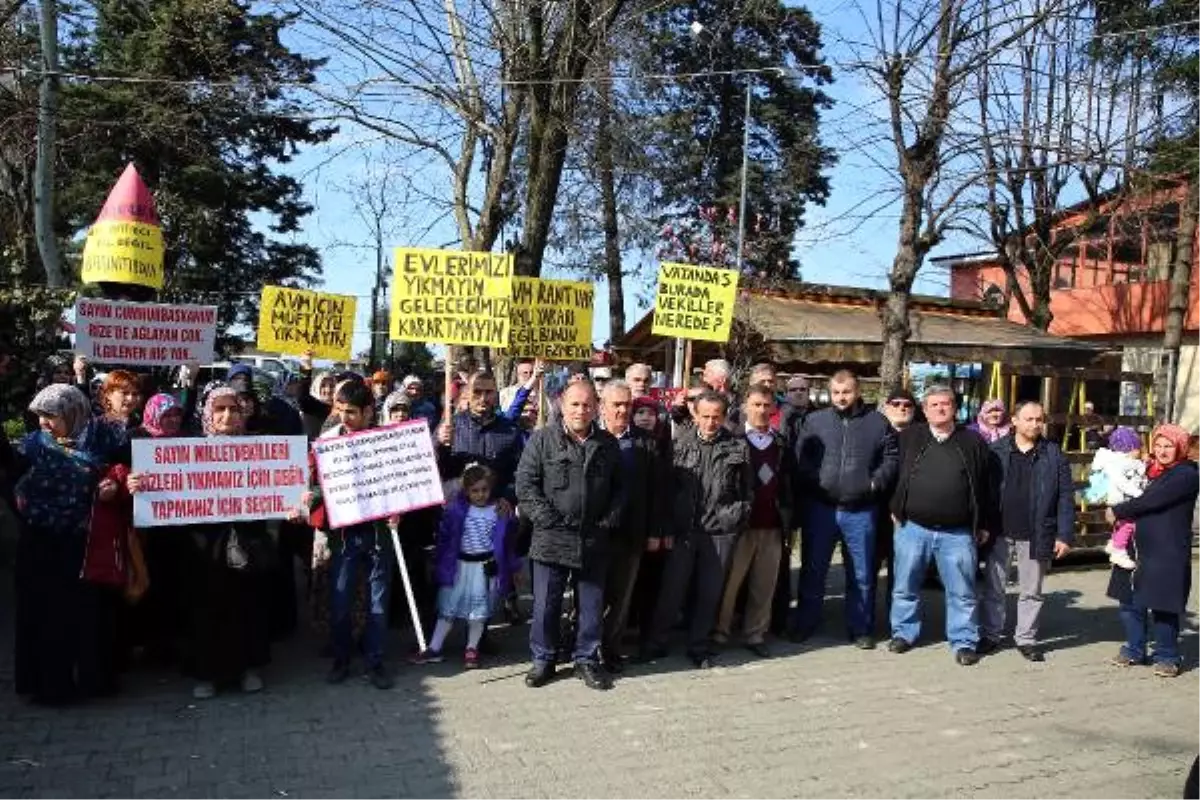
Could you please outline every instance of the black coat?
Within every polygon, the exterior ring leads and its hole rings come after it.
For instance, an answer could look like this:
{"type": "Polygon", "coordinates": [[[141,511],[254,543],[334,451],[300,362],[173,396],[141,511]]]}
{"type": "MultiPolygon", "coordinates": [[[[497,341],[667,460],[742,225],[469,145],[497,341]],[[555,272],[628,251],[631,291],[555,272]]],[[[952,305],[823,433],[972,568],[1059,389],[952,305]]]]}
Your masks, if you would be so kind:
{"type": "MultiPolygon", "coordinates": [[[[973,520],[972,531],[985,530],[996,534],[1001,530],[995,492],[995,480],[992,474],[992,455],[988,444],[976,433],[959,425],[951,435],[950,442],[955,445],[963,457],[972,491],[971,502],[973,520]]],[[[909,482],[917,462],[926,448],[935,441],[928,423],[913,424],[900,432],[897,438],[899,449],[899,477],[890,505],[891,514],[904,523],[909,482]]]]}
{"type": "Polygon", "coordinates": [[[560,424],[535,430],[525,448],[516,471],[516,493],[521,516],[532,521],[533,529],[530,557],[535,560],[590,572],[605,569],[612,535],[621,522],[623,512],[620,453],[616,439],[609,433],[598,429],[582,444],[569,436],[560,424]]]}
{"type": "Polygon", "coordinates": [[[1142,495],[1111,508],[1117,519],[1132,520],[1136,525],[1134,543],[1138,568],[1133,572],[1118,568],[1113,568],[1107,595],[1123,603],[1131,603],[1140,608],[1179,613],[1184,612],[1190,591],[1191,581],[1192,518],[1200,485],[1196,463],[1183,461],[1150,482],[1142,495]]]}
{"type": "MultiPolygon", "coordinates": [[[[1069,462],[1058,445],[1041,437],[1034,448],[1031,485],[1030,510],[1033,528],[1030,548],[1038,560],[1048,560],[1053,558],[1055,540],[1071,544],[1074,537],[1075,518],[1074,489],[1069,462]]],[[[1012,434],[992,443],[992,476],[997,485],[994,493],[1002,516],[1004,510],[1002,501],[1010,458],[1016,445],[1012,434]]],[[[993,537],[1003,534],[1002,517],[1000,527],[992,531],[993,537]]]]}
{"type": "Polygon", "coordinates": [[[656,438],[640,428],[631,426],[626,434],[632,438],[632,467],[626,470],[624,457],[620,458],[621,484],[623,491],[621,521],[614,535],[623,544],[638,550],[642,549],[647,538],[658,538],[663,535],[664,521],[660,511],[669,507],[670,492],[668,464],[662,456],[662,445],[656,438]]]}
{"type": "Polygon", "coordinates": [[[673,498],[672,529],[674,537],[686,537],[694,533],[713,535],[737,534],[744,530],[749,520],[754,488],[754,479],[745,440],[731,434],[727,428],[721,428],[712,442],[702,442],[694,425],[681,431],[674,440],[671,480],[673,498]]]}
{"type": "Polygon", "coordinates": [[[896,436],[886,418],[876,410],[867,408],[861,402],[843,412],[831,407],[812,412],[804,419],[795,447],[797,495],[802,501],[812,497],[833,505],[853,508],[870,506],[886,495],[895,482],[897,466],[896,436]]]}

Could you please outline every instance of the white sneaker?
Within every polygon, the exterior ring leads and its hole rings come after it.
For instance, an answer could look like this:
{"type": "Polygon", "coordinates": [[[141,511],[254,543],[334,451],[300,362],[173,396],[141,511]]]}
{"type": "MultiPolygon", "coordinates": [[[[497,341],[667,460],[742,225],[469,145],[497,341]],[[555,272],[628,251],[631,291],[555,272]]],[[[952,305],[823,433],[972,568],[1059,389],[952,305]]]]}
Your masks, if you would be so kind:
{"type": "Polygon", "coordinates": [[[244,693],[256,693],[260,691],[264,688],[264,683],[262,677],[255,671],[249,670],[242,676],[241,683],[241,688],[244,693]]]}
{"type": "Polygon", "coordinates": [[[194,699],[201,700],[205,700],[210,699],[215,696],[216,691],[213,683],[203,681],[197,683],[194,687],[192,693],[194,699]]]}
{"type": "Polygon", "coordinates": [[[1113,548],[1109,557],[1110,562],[1117,566],[1127,570],[1134,570],[1138,564],[1129,556],[1127,551],[1122,549],[1113,548]]]}

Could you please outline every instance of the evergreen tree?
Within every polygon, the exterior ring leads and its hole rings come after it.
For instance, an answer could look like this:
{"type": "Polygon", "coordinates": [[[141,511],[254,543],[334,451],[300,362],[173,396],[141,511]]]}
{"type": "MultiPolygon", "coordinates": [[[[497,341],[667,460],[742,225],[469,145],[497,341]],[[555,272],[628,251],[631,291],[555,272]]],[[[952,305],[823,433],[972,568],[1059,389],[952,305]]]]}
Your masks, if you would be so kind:
{"type": "Polygon", "coordinates": [[[69,235],[91,224],[113,182],[128,162],[134,162],[155,195],[167,245],[165,298],[219,303],[222,330],[236,322],[254,322],[262,284],[307,284],[321,273],[319,254],[310,247],[286,241],[312,209],[301,198],[302,187],[294,178],[275,172],[276,165],[289,162],[301,146],[325,142],[336,130],[313,123],[293,98],[295,85],[310,83],[322,62],[297,55],[282,44],[280,36],[292,17],[251,10],[251,3],[231,0],[97,0],[90,22],[74,30],[63,57],[65,71],[122,79],[70,82],[64,87],[60,141],[60,223],[69,235]]]}
{"type": "Polygon", "coordinates": [[[659,192],[654,201],[662,226],[703,218],[726,265],[734,263],[738,222],[746,90],[751,96],[745,262],[748,273],[770,278],[798,278],[799,265],[790,255],[808,203],[823,204],[831,189],[826,172],[836,161],[832,151],[821,143],[819,132],[820,113],[832,103],[819,88],[831,81],[831,72],[821,61],[820,27],[804,7],[786,6],[779,0],[679,0],[647,15],[638,71],[643,75],[717,73],[689,79],[643,80],[642,112],[649,125],[648,160],[654,166],[659,192]],[[698,36],[688,35],[695,22],[704,27],[698,36]],[[765,70],[754,74],[737,73],[745,70],[765,70]]]}

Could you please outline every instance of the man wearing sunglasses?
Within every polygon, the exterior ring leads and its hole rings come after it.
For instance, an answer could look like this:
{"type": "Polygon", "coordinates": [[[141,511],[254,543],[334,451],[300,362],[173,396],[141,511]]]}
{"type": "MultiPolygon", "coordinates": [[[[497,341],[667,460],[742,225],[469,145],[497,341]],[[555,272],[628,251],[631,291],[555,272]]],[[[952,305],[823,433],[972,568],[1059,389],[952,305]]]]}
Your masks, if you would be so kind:
{"type": "MultiPolygon", "coordinates": [[[[888,507],[890,491],[887,496],[883,497],[878,509],[875,554],[871,576],[877,579],[881,567],[886,562],[888,570],[884,624],[890,637],[890,629],[887,617],[890,612],[895,576],[894,553],[894,524],[888,507]]],[[[886,400],[881,410],[897,435],[915,422],[917,406],[914,396],[907,390],[899,389],[893,391],[886,400]]]]}

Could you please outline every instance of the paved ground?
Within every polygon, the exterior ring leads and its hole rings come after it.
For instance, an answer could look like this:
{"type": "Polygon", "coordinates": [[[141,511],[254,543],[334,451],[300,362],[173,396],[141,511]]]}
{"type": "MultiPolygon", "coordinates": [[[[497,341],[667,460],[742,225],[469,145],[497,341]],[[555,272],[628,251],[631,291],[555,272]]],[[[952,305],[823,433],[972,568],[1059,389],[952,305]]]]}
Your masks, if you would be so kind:
{"type": "MultiPolygon", "coordinates": [[[[755,663],[731,652],[727,667],[703,673],[686,670],[681,658],[630,671],[612,693],[593,693],[569,677],[536,692],[522,686],[523,631],[502,632],[498,639],[512,659],[469,674],[455,664],[401,668],[395,690],[383,694],[360,680],[340,687],[325,686],[314,642],[305,636],[277,648],[266,693],[192,703],[187,682],[175,675],[135,672],[121,697],[75,709],[49,710],[24,705],[11,693],[10,621],[3,620],[5,650],[0,669],[0,796],[232,796],[236,797],[447,796],[739,797],[814,796],[1178,797],[1187,768],[1197,752],[1200,701],[1195,670],[1176,680],[1156,679],[1148,669],[1122,670],[1106,665],[1120,637],[1114,607],[1101,596],[1107,573],[1094,569],[1052,575],[1044,631],[1053,649],[1044,665],[1029,665],[1010,649],[967,669],[954,664],[940,638],[940,594],[928,593],[934,627],[927,627],[925,645],[904,656],[858,651],[832,638],[779,649],[780,658],[755,663]]],[[[1197,643],[1193,616],[1184,639],[1190,667],[1195,667],[1197,643]]],[[[830,612],[840,618],[840,601],[832,598],[830,612]]]]}

